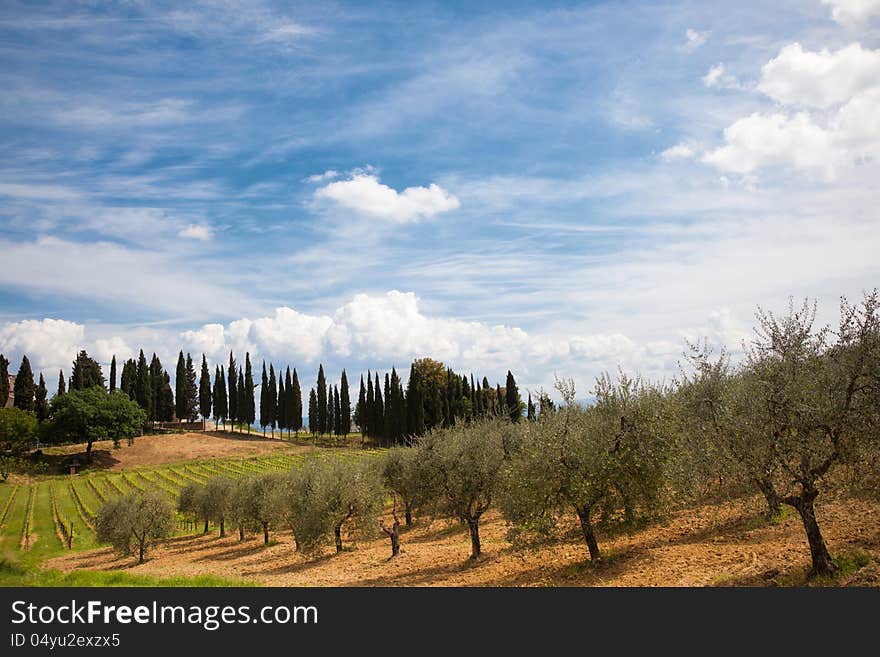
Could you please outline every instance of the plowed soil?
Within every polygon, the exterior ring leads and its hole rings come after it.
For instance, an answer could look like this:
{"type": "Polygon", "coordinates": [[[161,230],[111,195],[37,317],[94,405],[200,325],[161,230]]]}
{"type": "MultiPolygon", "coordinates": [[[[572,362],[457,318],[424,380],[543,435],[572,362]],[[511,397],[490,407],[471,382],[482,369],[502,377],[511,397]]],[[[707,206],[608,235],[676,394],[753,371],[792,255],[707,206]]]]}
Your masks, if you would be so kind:
{"type": "MultiPolygon", "coordinates": [[[[600,533],[600,546],[606,557],[601,565],[591,565],[585,546],[573,527],[566,538],[536,550],[517,552],[505,541],[506,523],[495,513],[486,514],[481,531],[484,554],[476,561],[469,560],[470,542],[467,532],[456,523],[420,521],[402,533],[402,554],[391,560],[388,538],[351,541],[339,556],[330,544],[323,554],[307,558],[296,553],[290,532],[276,532],[270,545],[265,547],[261,536],[249,536],[241,543],[236,535],[219,539],[215,533],[176,539],[152,550],[146,563],[136,566],[130,558],[118,558],[107,549],[72,554],[50,561],[45,566],[68,571],[79,568],[114,570],[165,576],[206,574],[247,579],[268,586],[727,586],[803,585],[809,564],[809,552],[800,519],[792,513],[775,525],[764,520],[760,498],[752,498],[702,506],[678,512],[663,522],[628,533],[600,533]]],[[[817,516],[833,556],[859,554],[872,561],[853,574],[833,583],[880,587],[880,505],[852,500],[834,500],[819,506],[817,516]]]]}

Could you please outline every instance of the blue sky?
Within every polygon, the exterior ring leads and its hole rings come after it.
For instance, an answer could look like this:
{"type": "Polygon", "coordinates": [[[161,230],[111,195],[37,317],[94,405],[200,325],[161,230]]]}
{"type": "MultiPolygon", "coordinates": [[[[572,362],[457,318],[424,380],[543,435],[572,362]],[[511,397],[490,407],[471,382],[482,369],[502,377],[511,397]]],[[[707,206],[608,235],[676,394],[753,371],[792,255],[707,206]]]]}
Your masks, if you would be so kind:
{"type": "Polygon", "coordinates": [[[685,338],[705,337],[733,348],[748,337],[756,304],[783,310],[789,296],[818,298],[823,318],[833,321],[839,294],[855,297],[880,281],[877,164],[880,147],[880,4],[877,0],[783,0],[775,2],[239,3],[3,3],[0,12],[0,213],[0,350],[17,360],[25,350],[46,373],[68,366],[75,348],[86,347],[102,360],[143,347],[171,360],[180,346],[218,359],[233,348],[312,372],[322,360],[331,372],[406,365],[412,357],[430,355],[499,380],[510,366],[526,388],[551,387],[554,373],[574,377],[583,391],[600,371],[620,366],[656,377],[674,375],[685,338]]]}

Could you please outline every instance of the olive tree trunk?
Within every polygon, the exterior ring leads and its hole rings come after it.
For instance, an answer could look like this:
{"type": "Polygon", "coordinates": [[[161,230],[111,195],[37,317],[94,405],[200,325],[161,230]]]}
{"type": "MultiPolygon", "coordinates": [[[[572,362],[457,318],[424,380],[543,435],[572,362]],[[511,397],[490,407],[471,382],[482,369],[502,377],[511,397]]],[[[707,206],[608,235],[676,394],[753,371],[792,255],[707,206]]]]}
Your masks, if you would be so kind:
{"type": "Polygon", "coordinates": [[[580,520],[582,531],[590,553],[590,558],[592,562],[597,562],[601,561],[601,555],[595,535],[591,519],[591,508],[588,506],[582,506],[577,509],[577,513],[580,520]]]}
{"type": "Polygon", "coordinates": [[[814,502],[818,494],[816,490],[803,491],[800,495],[787,497],[783,501],[797,510],[802,520],[810,548],[812,564],[810,576],[832,575],[838,568],[833,562],[827,548],[815,515],[814,502]]]}
{"type": "Polygon", "coordinates": [[[468,518],[467,523],[472,545],[471,559],[477,559],[481,553],[481,543],[480,543],[478,518],[468,518]]]}

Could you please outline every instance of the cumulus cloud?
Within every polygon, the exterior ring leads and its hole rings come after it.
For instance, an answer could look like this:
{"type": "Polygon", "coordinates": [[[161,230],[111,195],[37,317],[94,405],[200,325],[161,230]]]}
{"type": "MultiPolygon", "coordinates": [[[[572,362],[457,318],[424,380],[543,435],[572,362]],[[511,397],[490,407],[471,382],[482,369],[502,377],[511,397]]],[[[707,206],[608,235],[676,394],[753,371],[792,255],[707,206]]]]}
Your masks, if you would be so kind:
{"type": "Polygon", "coordinates": [[[873,17],[880,16],[880,0],[821,0],[822,4],[830,6],[832,10],[832,17],[836,22],[849,26],[862,24],[873,17]]]}
{"type": "Polygon", "coordinates": [[[49,372],[63,366],[68,368],[76,353],[82,348],[85,342],[84,325],[58,319],[45,319],[41,320],[24,320],[19,322],[0,324],[0,350],[10,361],[10,371],[16,372],[22,355],[27,354],[35,372],[42,370],[49,372]]]}
{"type": "Polygon", "coordinates": [[[703,76],[702,81],[705,86],[710,88],[729,89],[742,89],[743,87],[735,77],[727,72],[725,65],[720,63],[711,67],[707,73],[703,76]]]}
{"type": "Polygon", "coordinates": [[[638,360],[655,363],[660,359],[668,368],[681,353],[682,343],[662,342],[640,345],[620,332],[567,336],[532,333],[518,327],[483,323],[429,315],[423,311],[418,297],[412,292],[390,291],[383,295],[358,294],[335,310],[332,315],[309,315],[286,307],[278,308],[273,315],[251,319],[243,318],[227,325],[211,324],[180,334],[186,348],[205,353],[213,360],[222,362],[231,350],[239,354],[248,350],[255,357],[310,363],[325,359],[347,362],[374,362],[405,367],[413,357],[431,356],[459,369],[493,373],[501,377],[508,367],[534,381],[552,382],[552,370],[570,371],[572,361],[594,372],[617,369],[618,365],[631,366],[638,360]]]}
{"type": "Polygon", "coordinates": [[[880,50],[865,50],[858,42],[834,52],[824,49],[817,52],[805,51],[799,43],[784,46],[777,57],[763,66],[761,80],[757,86],[760,91],[781,103],[788,105],[803,105],[825,109],[846,102],[861,92],[880,85],[880,50]]]}
{"type": "Polygon", "coordinates": [[[348,179],[333,182],[315,191],[316,199],[327,199],[358,213],[397,223],[405,223],[416,222],[424,218],[430,218],[437,214],[456,209],[460,206],[459,200],[444,189],[433,183],[426,187],[409,187],[400,192],[380,182],[377,175],[367,172],[356,172],[348,179]]]}
{"type": "Polygon", "coordinates": [[[202,241],[210,241],[213,237],[213,231],[210,226],[202,224],[192,224],[182,229],[178,234],[179,237],[194,239],[202,241]]]}
{"type": "Polygon", "coordinates": [[[705,44],[711,32],[700,32],[689,27],[686,31],[685,36],[686,40],[682,48],[687,52],[692,52],[705,44]]]}
{"type": "MultiPolygon", "coordinates": [[[[703,161],[724,171],[745,174],[764,167],[781,166],[833,179],[842,168],[875,160],[880,153],[880,132],[877,128],[880,111],[880,51],[867,50],[857,43],[833,52],[826,49],[817,52],[805,51],[799,43],[784,46],[777,56],[764,65],[757,89],[780,104],[773,112],[757,112],[739,119],[724,130],[724,145],[704,154],[703,161]]],[[[713,80],[724,74],[721,70],[713,80]]]]}

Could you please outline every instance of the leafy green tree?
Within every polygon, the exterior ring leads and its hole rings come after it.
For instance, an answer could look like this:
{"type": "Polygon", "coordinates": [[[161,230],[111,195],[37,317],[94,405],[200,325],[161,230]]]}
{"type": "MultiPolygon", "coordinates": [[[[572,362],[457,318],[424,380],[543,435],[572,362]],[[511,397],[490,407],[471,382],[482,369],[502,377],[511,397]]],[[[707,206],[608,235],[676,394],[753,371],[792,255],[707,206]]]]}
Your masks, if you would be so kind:
{"type": "Polygon", "coordinates": [[[406,526],[412,525],[412,518],[414,511],[424,505],[436,491],[431,488],[427,497],[423,481],[427,478],[419,460],[420,452],[416,449],[408,447],[399,446],[390,448],[383,453],[380,467],[382,479],[386,488],[400,498],[403,507],[406,526]]]}
{"type": "Polygon", "coordinates": [[[195,522],[204,521],[204,526],[203,533],[207,533],[209,529],[209,521],[207,492],[206,485],[193,482],[186,485],[181,489],[177,499],[177,511],[183,515],[189,517],[195,522]]]}
{"type": "Polygon", "coordinates": [[[163,369],[161,377],[161,386],[158,393],[157,416],[158,421],[169,422],[173,421],[174,417],[175,408],[173,392],[170,380],[170,375],[163,369]]]}
{"type": "Polygon", "coordinates": [[[376,470],[371,464],[355,461],[332,460],[325,467],[325,475],[318,490],[316,503],[327,515],[334,537],[336,553],[343,551],[342,530],[353,522],[353,528],[366,534],[375,533],[376,520],[382,506],[382,490],[376,470]]]}
{"type": "Polygon", "coordinates": [[[278,523],[287,526],[292,530],[297,552],[306,553],[313,553],[319,550],[329,534],[329,516],[319,502],[317,493],[322,487],[325,465],[324,461],[313,457],[307,457],[300,467],[291,470],[278,479],[278,484],[273,490],[273,499],[272,503],[278,523]]]}
{"type": "Polygon", "coordinates": [[[30,412],[34,412],[34,406],[35,386],[31,366],[28,357],[24,355],[18,372],[16,376],[13,388],[14,399],[13,403],[14,407],[30,412]]]}
{"type": "Polygon", "coordinates": [[[137,403],[133,402],[120,390],[110,394],[102,387],[93,386],[79,390],[73,390],[62,396],[53,398],[50,404],[50,418],[46,433],[47,437],[59,441],[81,441],[87,443],[86,454],[90,461],[93,441],[112,439],[116,444],[122,438],[132,438],[141,434],[146,418],[146,414],[137,403]]]}
{"type": "Polygon", "coordinates": [[[270,531],[279,519],[276,488],[281,480],[281,475],[277,473],[266,473],[245,480],[242,497],[240,501],[240,513],[245,526],[263,531],[264,545],[269,543],[270,531]]]}
{"type": "Polygon", "coordinates": [[[62,370],[59,370],[59,374],[58,385],[56,395],[60,396],[61,395],[65,394],[66,391],[64,375],[62,370]]]}
{"type": "Polygon", "coordinates": [[[211,417],[212,401],[212,391],[210,374],[204,353],[203,356],[200,375],[199,388],[199,411],[204,421],[206,421],[211,417]]]}
{"type": "Polygon", "coordinates": [[[422,396],[422,386],[420,382],[420,371],[414,362],[411,366],[410,374],[407,386],[406,398],[407,416],[407,433],[411,436],[419,436],[424,434],[425,430],[425,423],[424,402],[422,396]]]}
{"type": "Polygon", "coordinates": [[[113,393],[116,389],[117,373],[117,367],[115,353],[112,357],[110,368],[109,388],[109,392],[113,393]]]}
{"type": "Polygon", "coordinates": [[[34,408],[36,416],[39,422],[42,422],[47,419],[48,415],[48,400],[47,402],[48,393],[43,375],[44,374],[40,373],[39,382],[35,389],[34,408]]]}
{"type": "Polygon", "coordinates": [[[101,367],[93,358],[89,357],[85,350],[81,350],[77,355],[76,359],[73,363],[73,367],[71,377],[71,389],[83,389],[88,387],[97,386],[104,387],[105,382],[101,367]]]}
{"type": "Polygon", "coordinates": [[[118,552],[125,554],[138,553],[138,563],[143,563],[149,547],[162,540],[171,536],[175,527],[174,510],[166,495],[155,491],[133,493],[110,501],[99,510],[96,520],[96,535],[99,542],[108,543],[118,552]]]}
{"type": "Polygon", "coordinates": [[[25,450],[36,435],[37,429],[37,419],[35,414],[15,407],[0,408],[0,445],[3,451],[9,451],[15,453],[25,450]]]}

